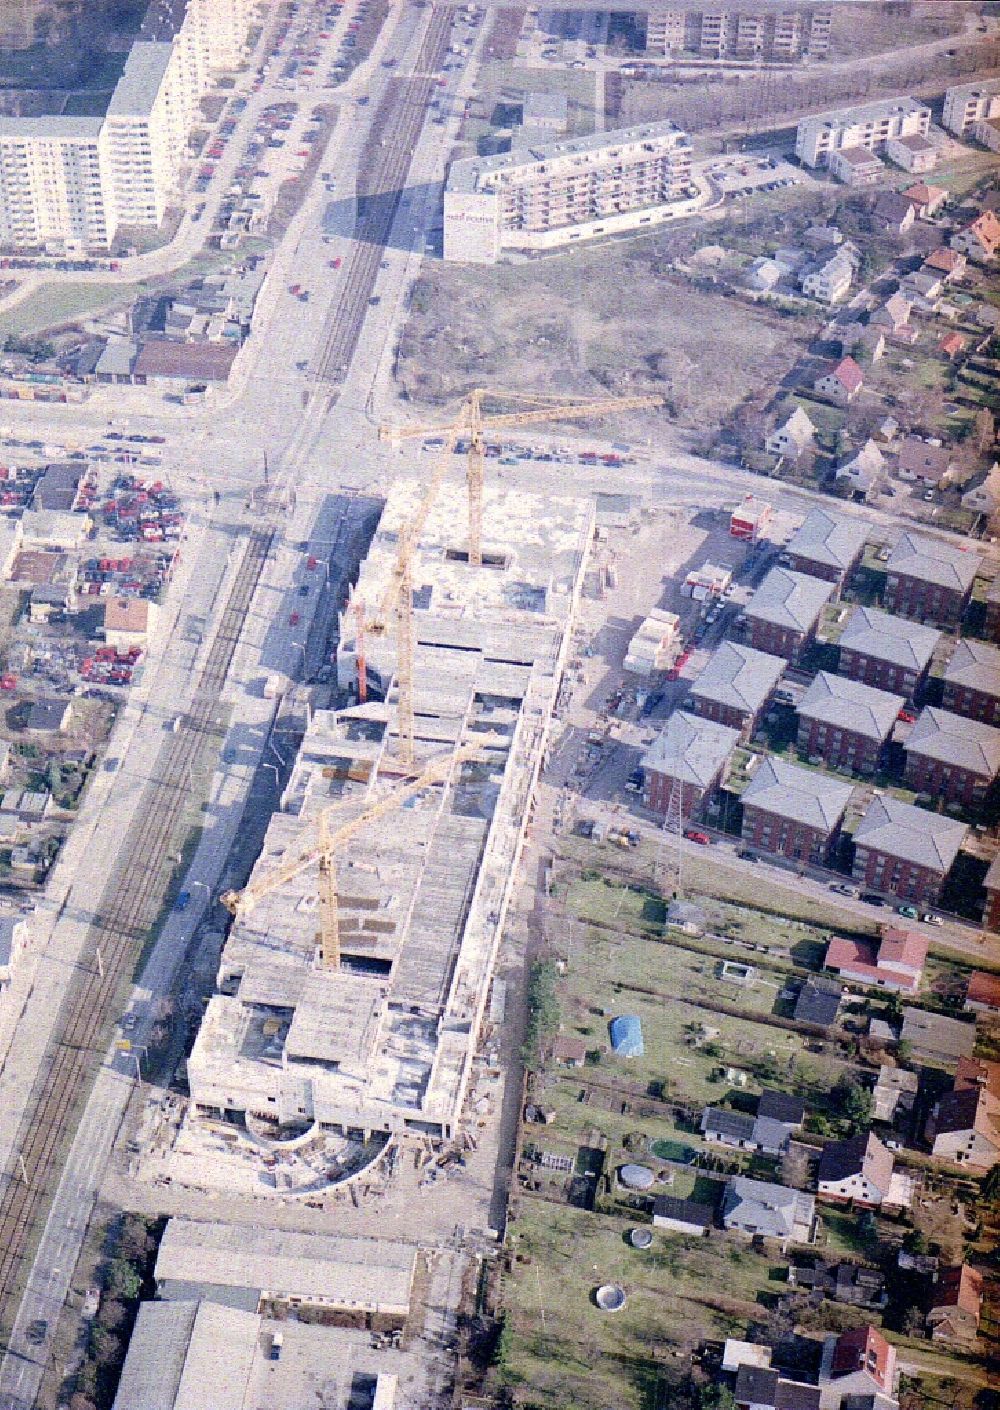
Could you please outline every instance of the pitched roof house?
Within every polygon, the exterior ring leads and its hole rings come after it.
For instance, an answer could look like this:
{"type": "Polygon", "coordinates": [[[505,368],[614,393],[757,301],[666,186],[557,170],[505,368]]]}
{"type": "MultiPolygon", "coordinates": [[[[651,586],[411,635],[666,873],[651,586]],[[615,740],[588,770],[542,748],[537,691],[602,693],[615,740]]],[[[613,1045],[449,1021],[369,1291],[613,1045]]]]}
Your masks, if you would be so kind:
{"type": "Polygon", "coordinates": [[[811,510],[788,542],[785,554],[794,570],[840,583],[851,573],[860,559],[870,530],[863,520],[833,513],[820,506],[811,510]]]}
{"type": "Polygon", "coordinates": [[[915,933],[888,928],[878,941],[869,941],[853,937],[833,936],[828,945],[824,967],[846,979],[898,993],[912,994],[917,992],[928,949],[927,939],[915,933]]]}
{"type": "Polygon", "coordinates": [[[964,1007],[970,1011],[985,1013],[1000,1014],[1000,976],[984,971],[975,971],[970,977],[964,1007]]]}
{"type": "Polygon", "coordinates": [[[991,210],[983,213],[951,238],[951,246],[972,258],[982,261],[989,261],[995,256],[1000,245],[1000,218],[991,210]]]}
{"type": "Polygon", "coordinates": [[[853,401],[863,387],[864,381],[862,370],[852,357],[848,356],[834,364],[830,364],[814,382],[814,389],[818,394],[829,398],[838,404],[845,405],[853,401]]]}
{"type": "Polygon", "coordinates": [[[782,425],[772,432],[766,441],[765,448],[769,454],[798,457],[811,447],[815,439],[816,429],[809,417],[801,406],[796,406],[782,425]]]}
{"type": "Polygon", "coordinates": [[[984,1281],[981,1273],[967,1264],[941,1268],[933,1289],[931,1305],[926,1318],[933,1340],[969,1346],[977,1336],[984,1294],[984,1281]]]}
{"type": "Polygon", "coordinates": [[[775,1184],[736,1176],[730,1178],[726,1184],[722,1213],[724,1228],[753,1236],[758,1235],[779,1239],[783,1245],[789,1242],[807,1243],[813,1240],[815,1229],[815,1201],[812,1195],[775,1184]]]}
{"type": "Polygon", "coordinates": [[[839,1410],[845,1395],[894,1397],[896,1380],[896,1351],[877,1329],[869,1325],[829,1337],[824,1344],[819,1374],[820,1400],[821,1410],[839,1410]]]}
{"type": "Polygon", "coordinates": [[[860,1206],[875,1208],[889,1200],[892,1192],[894,1156],[873,1132],[845,1140],[828,1144],[823,1150],[819,1161],[817,1190],[820,1197],[834,1201],[851,1202],[860,1206]]]}
{"type": "Polygon", "coordinates": [[[917,183],[903,191],[902,195],[914,205],[919,218],[926,218],[935,214],[947,200],[948,194],[947,189],[923,183],[917,183]]]}

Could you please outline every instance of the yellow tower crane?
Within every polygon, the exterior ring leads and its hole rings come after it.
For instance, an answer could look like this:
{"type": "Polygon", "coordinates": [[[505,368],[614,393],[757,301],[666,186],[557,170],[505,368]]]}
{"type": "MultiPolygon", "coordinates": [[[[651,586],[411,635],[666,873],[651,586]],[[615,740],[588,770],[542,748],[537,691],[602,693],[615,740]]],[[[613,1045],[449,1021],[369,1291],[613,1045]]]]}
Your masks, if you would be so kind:
{"type": "Polygon", "coordinates": [[[360,700],[367,698],[366,634],[384,634],[390,615],[395,619],[397,649],[398,729],[400,758],[407,767],[412,766],[414,741],[412,565],[413,555],[459,439],[468,437],[466,481],[468,492],[468,563],[473,566],[482,565],[482,514],[485,450],[484,433],[491,430],[562,420],[596,417],[617,412],[650,408],[662,404],[662,396],[642,395],[611,398],[566,400],[476,387],[465,396],[456,417],[447,425],[379,426],[379,439],[397,441],[444,433],[444,446],[412,519],[401,529],[393,568],[376,613],[366,621],[363,604],[355,603],[357,669],[360,700]],[[527,403],[529,409],[483,414],[484,400],[527,403]]]}
{"type": "Polygon", "coordinates": [[[315,821],[316,841],[296,855],[251,883],[241,891],[230,890],[220,895],[220,902],[236,918],[246,918],[260,901],[314,865],[318,866],[319,935],[321,961],[326,968],[339,968],[341,957],[335,857],[341,845],[375,821],[398,808],[432,784],[443,781],[454,764],[480,755],[484,747],[504,742],[499,735],[485,734],[474,743],[460,746],[455,750],[432,761],[414,778],[371,804],[354,817],[331,831],[328,817],[337,805],[333,805],[321,811],[315,821]]]}
{"type": "Polygon", "coordinates": [[[411,425],[404,427],[380,426],[379,439],[399,440],[421,438],[442,433],[446,434],[445,455],[451,455],[459,438],[468,438],[467,462],[468,512],[468,562],[476,567],[482,564],[482,508],[485,453],[484,432],[557,420],[588,419],[618,412],[655,407],[662,404],[663,398],[654,394],[595,399],[589,398],[567,399],[480,388],[475,388],[464,397],[457,415],[448,425],[411,425]],[[484,414],[483,404],[486,399],[510,403],[527,403],[527,409],[484,414]]]}

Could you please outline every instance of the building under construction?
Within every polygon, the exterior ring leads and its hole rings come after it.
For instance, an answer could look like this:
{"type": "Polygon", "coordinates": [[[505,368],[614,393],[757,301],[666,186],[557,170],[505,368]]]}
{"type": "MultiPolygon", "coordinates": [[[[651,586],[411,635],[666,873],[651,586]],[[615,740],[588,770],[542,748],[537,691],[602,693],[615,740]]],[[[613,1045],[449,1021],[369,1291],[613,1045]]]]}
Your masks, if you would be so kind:
{"type": "Polygon", "coordinates": [[[337,674],[342,688],[357,690],[359,649],[364,651],[364,701],[349,709],[314,713],[221,957],[217,993],[210,1001],[188,1064],[192,1100],[205,1113],[359,1133],[415,1131],[439,1140],[452,1137],[461,1114],[490,980],[567,651],[594,525],[590,501],[550,499],[487,489],[482,506],[482,564],[472,566],[465,545],[466,493],[446,484],[428,509],[425,485],[413,481],[393,486],[357,584],[355,605],[385,599],[408,526],[420,522],[409,560],[412,748],[402,748],[397,677],[398,624],[359,640],[357,611],[349,605],[342,618],[337,674]],[[324,898],[323,865],[296,866],[295,857],[308,856],[317,836],[326,837],[330,888],[324,898]],[[337,908],[333,932],[323,915],[337,908]]]}

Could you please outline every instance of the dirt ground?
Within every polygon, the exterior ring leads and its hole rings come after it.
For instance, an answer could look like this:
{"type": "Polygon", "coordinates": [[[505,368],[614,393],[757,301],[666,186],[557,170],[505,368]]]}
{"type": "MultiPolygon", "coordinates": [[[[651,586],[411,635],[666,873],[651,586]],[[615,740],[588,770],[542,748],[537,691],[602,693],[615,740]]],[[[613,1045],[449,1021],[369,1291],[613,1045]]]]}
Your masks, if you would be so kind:
{"type": "Polygon", "coordinates": [[[465,269],[441,263],[429,267],[414,287],[410,313],[400,339],[396,373],[400,393],[417,404],[437,405],[465,392],[473,382],[529,393],[589,395],[655,392],[664,396],[679,425],[701,429],[715,425],[753,391],[777,384],[795,360],[796,342],[787,323],[774,313],[708,292],[700,292],[666,271],[667,235],[563,253],[552,259],[477,269],[473,279],[465,269]]]}

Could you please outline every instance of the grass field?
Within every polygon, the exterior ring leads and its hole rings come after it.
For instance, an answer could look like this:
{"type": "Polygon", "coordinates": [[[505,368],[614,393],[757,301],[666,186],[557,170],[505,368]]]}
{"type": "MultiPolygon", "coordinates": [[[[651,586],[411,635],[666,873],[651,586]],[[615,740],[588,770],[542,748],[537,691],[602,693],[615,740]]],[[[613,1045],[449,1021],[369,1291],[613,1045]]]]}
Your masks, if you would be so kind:
{"type": "Polygon", "coordinates": [[[507,1373],[514,1394],[530,1405],[602,1410],[611,1405],[643,1410],[655,1404],[658,1383],[661,1393],[689,1370],[691,1349],[706,1335],[720,1337],[744,1330],[747,1318],[762,1310],[762,1298],[781,1290],[780,1272],[767,1259],[717,1235],[699,1240],[656,1231],[651,1250],[634,1250],[626,1240],[630,1225],[622,1220],[523,1199],[510,1237],[516,1260],[504,1290],[516,1333],[507,1373]],[[625,1290],[628,1304],[618,1313],[602,1313],[592,1297],[600,1283],[619,1282],[625,1290]]]}

